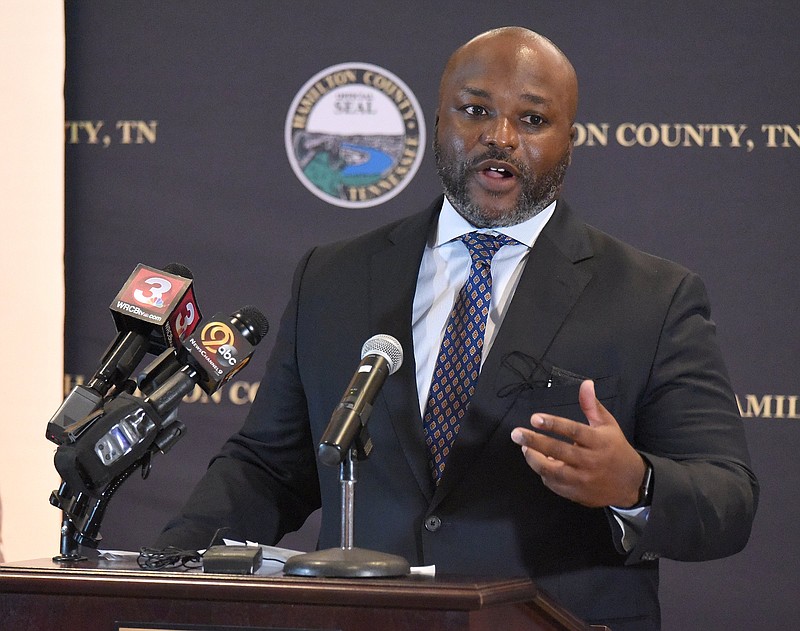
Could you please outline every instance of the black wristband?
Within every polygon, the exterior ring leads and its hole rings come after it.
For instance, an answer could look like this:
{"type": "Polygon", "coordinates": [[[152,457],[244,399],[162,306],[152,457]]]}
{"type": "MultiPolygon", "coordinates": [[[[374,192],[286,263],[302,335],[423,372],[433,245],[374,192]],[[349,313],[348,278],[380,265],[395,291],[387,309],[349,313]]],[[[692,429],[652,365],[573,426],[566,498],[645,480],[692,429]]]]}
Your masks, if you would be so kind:
{"type": "Polygon", "coordinates": [[[650,506],[652,500],[653,478],[653,466],[646,460],[644,460],[646,468],[639,491],[639,497],[637,503],[630,507],[628,510],[641,508],[650,506]]]}

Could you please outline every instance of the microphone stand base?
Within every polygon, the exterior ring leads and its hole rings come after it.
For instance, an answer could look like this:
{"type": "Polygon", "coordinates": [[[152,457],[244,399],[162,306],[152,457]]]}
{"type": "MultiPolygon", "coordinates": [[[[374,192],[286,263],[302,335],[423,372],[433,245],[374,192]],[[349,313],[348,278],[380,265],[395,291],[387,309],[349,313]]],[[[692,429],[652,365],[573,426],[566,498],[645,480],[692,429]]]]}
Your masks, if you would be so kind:
{"type": "Polygon", "coordinates": [[[359,578],[404,576],[410,574],[410,565],[403,557],[359,548],[333,548],[294,556],[288,559],[284,567],[284,574],[294,576],[326,577],[339,578],[359,578]]]}
{"type": "Polygon", "coordinates": [[[69,554],[65,555],[60,555],[52,557],[52,561],[59,564],[74,563],[82,562],[88,560],[88,557],[77,554],[69,554]]]}

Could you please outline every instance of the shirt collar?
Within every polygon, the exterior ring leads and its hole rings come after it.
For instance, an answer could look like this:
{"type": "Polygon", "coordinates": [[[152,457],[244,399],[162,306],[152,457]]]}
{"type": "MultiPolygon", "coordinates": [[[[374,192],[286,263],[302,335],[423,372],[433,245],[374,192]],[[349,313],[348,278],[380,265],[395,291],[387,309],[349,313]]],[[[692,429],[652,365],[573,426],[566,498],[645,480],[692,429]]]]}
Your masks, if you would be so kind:
{"type": "Polygon", "coordinates": [[[445,195],[442,208],[440,213],[433,247],[437,247],[470,232],[491,232],[503,234],[531,248],[547,222],[552,216],[556,206],[555,200],[543,210],[533,217],[519,224],[496,228],[478,229],[460,215],[445,195]]]}

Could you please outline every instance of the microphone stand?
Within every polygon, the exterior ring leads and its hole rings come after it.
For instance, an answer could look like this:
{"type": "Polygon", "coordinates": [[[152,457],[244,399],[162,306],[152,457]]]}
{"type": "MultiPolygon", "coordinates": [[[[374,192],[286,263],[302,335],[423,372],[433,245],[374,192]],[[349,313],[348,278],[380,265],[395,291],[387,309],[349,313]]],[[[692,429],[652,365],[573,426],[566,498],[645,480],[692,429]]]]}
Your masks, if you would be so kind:
{"type": "Polygon", "coordinates": [[[86,561],[87,557],[80,553],[80,546],[97,549],[102,538],[99,533],[100,525],[109,502],[120,486],[136,469],[147,466],[150,454],[148,453],[111,481],[99,496],[92,496],[82,492],[73,492],[63,480],[58,490],[51,493],[50,504],[62,510],[62,523],[60,531],[60,554],[51,559],[58,563],[68,563],[86,561]]]}
{"type": "Polygon", "coordinates": [[[354,491],[357,479],[356,470],[360,452],[362,458],[366,458],[368,454],[359,445],[371,444],[370,440],[364,441],[359,439],[355,441],[360,447],[347,449],[346,457],[340,462],[341,510],[341,542],[339,547],[293,556],[286,561],[283,574],[297,576],[351,578],[404,576],[410,573],[410,565],[405,558],[395,555],[354,547],[353,540],[354,491]]]}
{"type": "Polygon", "coordinates": [[[62,522],[60,530],[60,554],[51,558],[55,563],[71,563],[75,562],[86,561],[87,557],[80,554],[79,546],[75,538],[77,531],[71,520],[63,510],[62,513],[62,522]]]}
{"type": "Polygon", "coordinates": [[[52,557],[53,561],[59,563],[85,562],[88,558],[80,553],[80,546],[97,549],[102,539],[99,530],[109,502],[121,485],[136,469],[141,469],[143,478],[149,474],[152,457],[158,452],[166,454],[182,435],[185,427],[176,417],[173,421],[167,420],[155,438],[150,450],[110,481],[99,495],[92,495],[84,490],[74,491],[62,480],[58,490],[51,492],[50,504],[62,510],[62,524],[60,530],[60,540],[59,555],[52,557]]]}

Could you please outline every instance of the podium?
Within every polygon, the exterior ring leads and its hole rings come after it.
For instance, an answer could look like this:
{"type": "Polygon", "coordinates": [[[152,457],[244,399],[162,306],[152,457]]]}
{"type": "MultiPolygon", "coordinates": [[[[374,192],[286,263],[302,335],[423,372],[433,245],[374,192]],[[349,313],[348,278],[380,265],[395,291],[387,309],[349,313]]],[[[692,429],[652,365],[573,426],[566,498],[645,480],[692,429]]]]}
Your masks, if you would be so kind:
{"type": "Polygon", "coordinates": [[[140,631],[144,629],[164,631],[396,631],[513,631],[517,630],[574,631],[590,628],[552,600],[528,578],[492,579],[469,579],[453,576],[353,579],[210,574],[200,571],[142,570],[133,562],[108,562],[94,559],[61,567],[48,559],[0,565],[0,629],[7,631],[58,629],[62,631],[140,631]]]}

